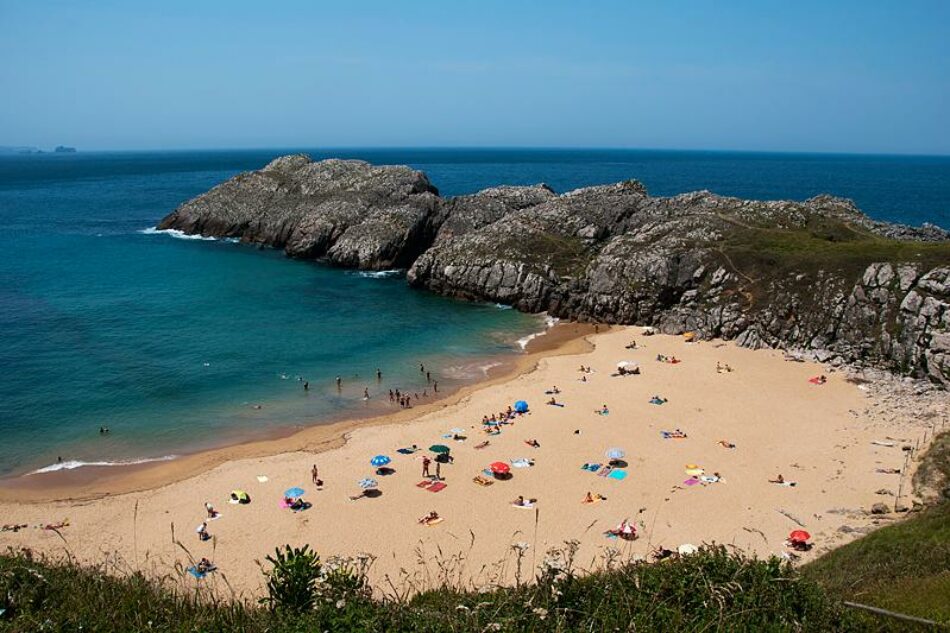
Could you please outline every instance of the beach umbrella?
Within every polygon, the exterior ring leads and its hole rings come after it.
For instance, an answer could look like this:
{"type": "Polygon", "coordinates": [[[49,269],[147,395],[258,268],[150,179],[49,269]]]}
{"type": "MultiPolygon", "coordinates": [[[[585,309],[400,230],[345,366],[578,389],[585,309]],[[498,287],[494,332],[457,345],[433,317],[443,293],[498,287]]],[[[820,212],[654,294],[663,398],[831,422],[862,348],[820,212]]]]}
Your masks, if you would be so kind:
{"type": "Polygon", "coordinates": [[[304,496],[305,492],[302,488],[298,487],[293,487],[288,489],[284,492],[284,496],[288,498],[298,498],[304,496]]]}
{"type": "Polygon", "coordinates": [[[510,467],[506,464],[502,462],[494,462],[488,466],[492,473],[497,474],[508,474],[510,471],[510,467]]]}
{"type": "Polygon", "coordinates": [[[613,447],[604,452],[606,457],[612,460],[619,460],[625,458],[625,451],[620,448],[613,447]]]}
{"type": "Polygon", "coordinates": [[[441,444],[436,444],[429,447],[429,450],[433,452],[438,454],[449,453],[450,449],[449,447],[441,444]]]}
{"type": "Polygon", "coordinates": [[[248,495],[245,491],[236,489],[236,490],[231,491],[232,498],[236,499],[240,501],[245,501],[248,499],[248,495]]]}
{"type": "Polygon", "coordinates": [[[459,428],[460,427],[456,427],[450,430],[450,432],[454,434],[462,434],[466,432],[465,429],[459,428]]]}
{"type": "Polygon", "coordinates": [[[519,413],[524,413],[528,411],[528,404],[525,400],[520,400],[514,403],[514,410],[519,413]]]}
{"type": "Polygon", "coordinates": [[[378,486],[378,482],[374,479],[368,478],[364,478],[357,483],[359,487],[364,490],[376,488],[378,486]]]}
{"type": "Polygon", "coordinates": [[[625,369],[628,368],[634,368],[638,366],[638,363],[632,361],[628,361],[624,360],[626,361],[621,361],[617,363],[617,367],[625,369]]]}
{"type": "Polygon", "coordinates": [[[794,530],[789,535],[789,540],[795,542],[806,542],[812,537],[807,531],[801,530],[794,530]]]}
{"type": "Polygon", "coordinates": [[[391,461],[391,458],[385,455],[377,455],[371,459],[371,465],[378,468],[388,465],[391,461]]]}

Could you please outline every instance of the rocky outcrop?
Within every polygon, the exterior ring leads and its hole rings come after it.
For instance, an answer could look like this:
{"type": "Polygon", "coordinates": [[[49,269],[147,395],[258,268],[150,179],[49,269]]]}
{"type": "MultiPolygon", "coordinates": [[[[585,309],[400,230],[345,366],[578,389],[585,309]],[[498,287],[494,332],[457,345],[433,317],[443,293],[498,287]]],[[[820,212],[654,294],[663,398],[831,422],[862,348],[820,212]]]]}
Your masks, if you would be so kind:
{"type": "Polygon", "coordinates": [[[305,154],[278,158],[259,171],[241,174],[182,205],[160,223],[158,229],[178,229],[187,233],[223,237],[237,237],[244,241],[285,249],[289,256],[324,260],[337,265],[368,269],[407,267],[432,242],[439,210],[438,192],[423,173],[401,166],[374,166],[361,161],[327,160],[313,163],[305,154]]]}
{"type": "Polygon", "coordinates": [[[510,304],[522,310],[578,320],[652,325],[668,333],[694,331],[702,338],[723,337],[747,346],[802,350],[821,361],[882,368],[950,383],[950,233],[932,225],[917,228],[872,221],[847,200],[822,195],[803,202],[740,200],[703,191],[671,197],[653,197],[635,180],[557,194],[545,186],[491,188],[473,195],[442,200],[423,173],[404,167],[377,167],[357,161],[311,161],[303,155],[278,159],[260,171],[241,175],[182,205],[159,225],[192,233],[229,236],[285,249],[289,255],[360,268],[409,267],[408,283],[445,295],[510,304]]]}

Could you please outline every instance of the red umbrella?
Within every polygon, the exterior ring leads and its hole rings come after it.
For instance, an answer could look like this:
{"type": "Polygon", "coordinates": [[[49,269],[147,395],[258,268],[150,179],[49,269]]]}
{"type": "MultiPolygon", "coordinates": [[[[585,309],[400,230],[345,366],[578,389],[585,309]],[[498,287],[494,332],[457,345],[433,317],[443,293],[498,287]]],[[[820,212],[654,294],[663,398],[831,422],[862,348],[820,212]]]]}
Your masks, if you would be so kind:
{"type": "Polygon", "coordinates": [[[806,542],[812,537],[807,531],[801,530],[794,530],[789,535],[789,540],[795,542],[806,542]]]}
{"type": "Polygon", "coordinates": [[[510,472],[510,467],[506,464],[502,462],[493,462],[489,467],[492,473],[497,474],[506,474],[510,472]]]}

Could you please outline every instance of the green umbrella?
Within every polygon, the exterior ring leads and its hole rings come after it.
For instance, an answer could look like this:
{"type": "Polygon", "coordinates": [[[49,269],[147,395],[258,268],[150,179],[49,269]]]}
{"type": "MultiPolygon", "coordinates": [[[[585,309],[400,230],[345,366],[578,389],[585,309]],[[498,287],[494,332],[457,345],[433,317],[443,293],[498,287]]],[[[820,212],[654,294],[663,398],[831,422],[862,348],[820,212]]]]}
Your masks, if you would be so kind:
{"type": "Polygon", "coordinates": [[[439,444],[429,446],[429,450],[435,453],[441,454],[450,452],[450,448],[447,446],[439,444]]]}

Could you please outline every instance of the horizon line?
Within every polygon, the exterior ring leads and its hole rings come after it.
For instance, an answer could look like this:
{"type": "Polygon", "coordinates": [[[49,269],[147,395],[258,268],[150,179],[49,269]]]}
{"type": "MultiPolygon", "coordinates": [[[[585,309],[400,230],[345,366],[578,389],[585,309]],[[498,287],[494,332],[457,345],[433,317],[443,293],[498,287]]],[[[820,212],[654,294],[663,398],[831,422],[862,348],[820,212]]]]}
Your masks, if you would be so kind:
{"type": "Polygon", "coordinates": [[[290,152],[309,151],[329,152],[334,151],[444,151],[448,150],[467,151],[515,151],[542,152],[546,151],[633,152],[731,154],[825,156],[935,158],[950,158],[950,153],[872,152],[804,150],[759,150],[751,149],[667,148],[612,146],[584,146],[482,145],[335,145],[319,146],[291,145],[220,147],[135,148],[120,149],[112,148],[101,148],[84,150],[77,146],[75,152],[59,153],[29,145],[0,145],[0,148],[31,148],[40,150],[35,152],[0,154],[0,156],[34,156],[38,155],[75,156],[79,154],[110,153],[157,153],[286,151],[290,152]]]}

